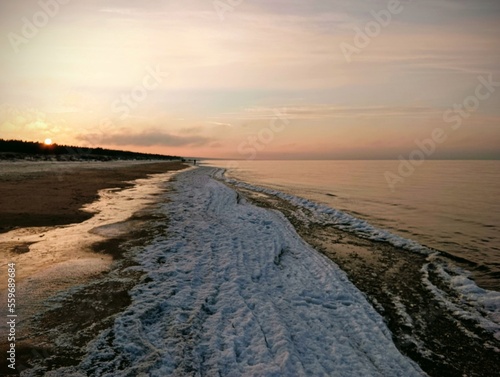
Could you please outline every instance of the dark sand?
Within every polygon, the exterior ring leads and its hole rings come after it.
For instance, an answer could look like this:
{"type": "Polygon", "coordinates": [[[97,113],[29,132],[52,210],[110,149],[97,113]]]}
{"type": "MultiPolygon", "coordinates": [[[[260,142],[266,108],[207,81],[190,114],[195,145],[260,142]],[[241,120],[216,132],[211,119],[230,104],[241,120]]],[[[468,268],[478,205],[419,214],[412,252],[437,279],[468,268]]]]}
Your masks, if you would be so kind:
{"type": "MultiPolygon", "coordinates": [[[[84,164],[75,163],[75,167],[65,164],[63,168],[44,172],[39,172],[21,176],[0,174],[0,233],[19,227],[51,226],[68,224],[81,222],[90,218],[92,214],[80,210],[83,205],[95,201],[99,190],[107,188],[124,188],[132,185],[128,181],[146,177],[151,174],[163,173],[187,168],[182,162],[160,162],[129,165],[125,164],[119,167],[111,169],[105,168],[86,168],[84,164]]],[[[106,162],[101,163],[105,167],[106,162]]]]}
{"type": "MultiPolygon", "coordinates": [[[[404,251],[386,244],[367,241],[330,227],[307,225],[294,215],[295,209],[284,201],[235,188],[257,205],[280,210],[290,221],[305,240],[340,266],[385,319],[399,349],[418,363],[431,377],[495,376],[500,368],[500,360],[495,348],[500,349],[500,342],[471,322],[458,322],[421,284],[421,266],[426,262],[424,256],[404,251]],[[394,306],[394,296],[399,297],[413,323],[409,325],[394,306]]],[[[32,325],[30,335],[21,339],[16,346],[20,370],[38,365],[36,375],[42,376],[46,371],[63,366],[77,365],[83,356],[85,345],[101,331],[113,323],[114,316],[130,304],[128,291],[143,278],[140,272],[129,272],[126,268],[134,264],[133,259],[122,254],[131,246],[144,244],[158,233],[164,234],[168,218],[155,219],[150,217],[153,212],[144,211],[131,219],[136,230],[119,239],[110,239],[94,245],[94,252],[113,256],[115,263],[111,271],[96,276],[79,291],[59,302],[61,306],[45,311],[32,325]]],[[[16,181],[0,181],[0,196],[6,189],[16,191],[10,193],[13,201],[29,197],[34,189],[46,182],[36,195],[42,203],[22,202],[23,212],[12,202],[0,213],[19,213],[20,227],[34,224],[28,217],[23,220],[22,213],[29,213],[31,205],[39,210],[41,225],[56,225],[64,218],[67,223],[86,220],[90,215],[79,210],[82,204],[94,201],[97,190],[108,187],[122,187],[129,185],[123,181],[139,178],[166,168],[180,169],[182,164],[137,166],[107,171],[93,169],[53,173],[16,181]],[[63,214],[67,217],[51,219],[50,214],[63,214]],[[59,203],[67,203],[68,208],[54,209],[59,203]],[[51,190],[61,191],[61,195],[50,195],[51,190]]],[[[430,272],[433,283],[439,286],[442,282],[430,272]]],[[[5,367],[4,360],[0,360],[0,376],[5,367]]],[[[5,351],[1,341],[0,352],[5,351]]],[[[23,252],[21,244],[18,253],[23,252]]],[[[2,195],[0,200],[7,202],[2,195]]]]}
{"type": "MultiPolygon", "coordinates": [[[[301,237],[317,250],[332,260],[344,271],[356,287],[364,293],[377,311],[381,314],[392,333],[394,342],[401,352],[416,361],[430,377],[479,377],[500,376],[500,341],[477,326],[476,322],[460,320],[440,304],[429,290],[423,285],[421,267],[427,262],[425,256],[403,250],[386,243],[369,241],[332,227],[305,223],[301,217],[296,215],[297,209],[284,200],[236,187],[232,187],[257,205],[281,211],[293,225],[301,237]],[[399,301],[407,310],[406,315],[402,315],[394,303],[394,297],[399,297],[399,301]]],[[[430,269],[430,280],[442,290],[446,290],[446,284],[430,269]]]]}
{"type": "MultiPolygon", "coordinates": [[[[18,284],[19,289],[27,281],[41,274],[45,275],[46,285],[41,291],[25,295],[18,293],[17,304],[29,310],[19,310],[21,322],[16,334],[16,372],[7,368],[6,357],[0,358],[0,376],[17,374],[23,370],[36,367],[33,375],[43,376],[51,368],[78,364],[83,355],[86,344],[101,331],[111,325],[115,314],[120,312],[131,302],[128,292],[143,275],[139,272],[130,272],[125,270],[136,263],[127,251],[130,247],[147,243],[148,239],[165,230],[167,219],[153,217],[146,207],[123,223],[127,230],[117,238],[104,239],[91,247],[96,259],[114,260],[110,268],[79,280],[76,271],[74,278],[59,285],[57,276],[45,273],[42,265],[29,271],[18,284]],[[82,288],[61,300],[53,307],[46,304],[46,298],[82,282],[82,288]]],[[[23,170],[24,174],[10,173],[0,175],[0,234],[16,228],[37,227],[45,228],[83,222],[94,215],[81,210],[83,205],[94,202],[98,197],[98,191],[107,188],[126,188],[133,185],[130,181],[151,175],[184,169],[186,165],[179,162],[137,164],[68,164],[37,170],[36,165],[23,170]]],[[[0,247],[2,259],[12,258],[15,254],[30,256],[30,245],[19,244],[12,248],[0,247]]],[[[6,356],[7,346],[6,339],[0,339],[0,353],[6,356]]],[[[69,258],[80,259],[88,250],[69,258]]],[[[37,265],[38,256],[33,255],[31,260],[37,265]]]]}

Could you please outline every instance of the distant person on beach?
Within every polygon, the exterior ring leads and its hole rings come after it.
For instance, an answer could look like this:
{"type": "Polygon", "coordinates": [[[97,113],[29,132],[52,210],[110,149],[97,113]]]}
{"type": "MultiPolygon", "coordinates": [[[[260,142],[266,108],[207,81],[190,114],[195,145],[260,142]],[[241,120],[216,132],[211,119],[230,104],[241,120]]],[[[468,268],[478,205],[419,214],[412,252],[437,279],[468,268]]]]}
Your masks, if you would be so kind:
{"type": "Polygon", "coordinates": [[[193,160],[193,165],[196,165],[196,160],[193,160]]]}

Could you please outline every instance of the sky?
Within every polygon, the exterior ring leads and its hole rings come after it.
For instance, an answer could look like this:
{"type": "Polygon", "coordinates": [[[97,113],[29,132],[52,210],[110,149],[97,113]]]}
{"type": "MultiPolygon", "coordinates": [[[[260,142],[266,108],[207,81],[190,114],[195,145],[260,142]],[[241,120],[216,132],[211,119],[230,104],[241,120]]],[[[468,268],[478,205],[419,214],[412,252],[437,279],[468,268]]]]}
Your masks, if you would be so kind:
{"type": "Polygon", "coordinates": [[[0,2],[0,138],[39,141],[50,138],[56,143],[198,157],[242,159],[407,159],[418,149],[433,159],[500,159],[500,2],[496,0],[469,1],[461,0],[366,1],[352,0],[55,0],[19,0],[0,2]]]}

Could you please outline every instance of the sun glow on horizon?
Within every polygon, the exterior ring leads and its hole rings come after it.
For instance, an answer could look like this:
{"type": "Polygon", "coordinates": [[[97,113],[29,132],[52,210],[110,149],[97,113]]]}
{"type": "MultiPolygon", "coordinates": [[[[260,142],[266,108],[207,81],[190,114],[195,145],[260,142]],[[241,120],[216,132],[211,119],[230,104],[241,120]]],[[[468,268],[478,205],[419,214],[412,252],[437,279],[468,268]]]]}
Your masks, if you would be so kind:
{"type": "Polygon", "coordinates": [[[457,133],[447,133],[446,141],[433,152],[432,158],[457,158],[500,159],[500,90],[492,89],[500,79],[500,46],[495,35],[500,34],[500,1],[421,1],[417,11],[382,1],[311,0],[307,1],[255,1],[240,6],[241,1],[223,1],[224,6],[212,7],[204,0],[162,2],[123,0],[91,0],[63,7],[39,6],[38,1],[3,1],[0,14],[1,49],[0,138],[35,141],[49,152],[61,145],[92,146],[170,155],[236,159],[319,159],[396,159],[414,152],[416,140],[427,140],[434,129],[446,129],[458,122],[469,123],[457,133]],[[477,98],[474,91],[485,80],[488,86],[482,88],[477,98]],[[454,109],[454,103],[467,109],[454,109]]]}
{"type": "Polygon", "coordinates": [[[48,138],[46,138],[44,142],[45,145],[51,145],[53,144],[52,139],[48,138]]]}

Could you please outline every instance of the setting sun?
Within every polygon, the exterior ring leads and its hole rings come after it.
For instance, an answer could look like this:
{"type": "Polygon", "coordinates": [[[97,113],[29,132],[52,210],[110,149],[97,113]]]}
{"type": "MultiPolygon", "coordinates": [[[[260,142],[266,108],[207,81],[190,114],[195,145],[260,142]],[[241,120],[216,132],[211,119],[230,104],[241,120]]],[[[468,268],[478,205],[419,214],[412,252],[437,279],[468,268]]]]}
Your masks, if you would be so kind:
{"type": "Polygon", "coordinates": [[[0,276],[0,348],[0,375],[79,375],[130,375],[287,376],[300,375],[447,377],[500,375],[500,0],[145,0],[0,0],[0,276]]]}

